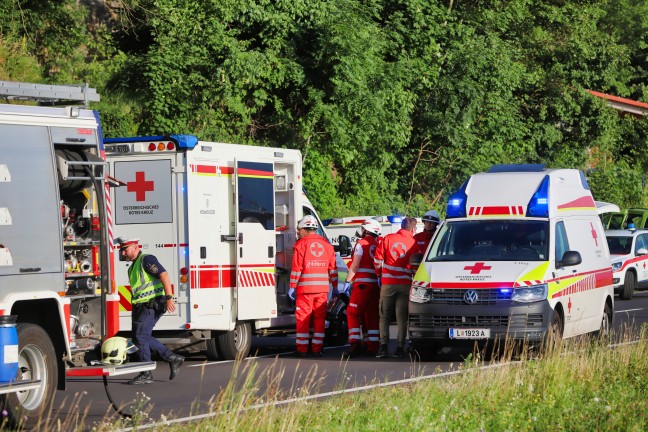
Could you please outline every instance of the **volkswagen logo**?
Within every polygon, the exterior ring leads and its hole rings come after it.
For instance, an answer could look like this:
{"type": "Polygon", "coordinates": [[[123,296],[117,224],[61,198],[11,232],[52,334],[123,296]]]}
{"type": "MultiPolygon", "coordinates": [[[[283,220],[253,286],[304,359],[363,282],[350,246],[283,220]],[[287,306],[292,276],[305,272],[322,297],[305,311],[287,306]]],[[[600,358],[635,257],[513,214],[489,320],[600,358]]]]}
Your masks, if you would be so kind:
{"type": "Polygon", "coordinates": [[[474,290],[467,290],[464,294],[463,298],[466,304],[475,304],[478,300],[478,293],[474,290]]]}

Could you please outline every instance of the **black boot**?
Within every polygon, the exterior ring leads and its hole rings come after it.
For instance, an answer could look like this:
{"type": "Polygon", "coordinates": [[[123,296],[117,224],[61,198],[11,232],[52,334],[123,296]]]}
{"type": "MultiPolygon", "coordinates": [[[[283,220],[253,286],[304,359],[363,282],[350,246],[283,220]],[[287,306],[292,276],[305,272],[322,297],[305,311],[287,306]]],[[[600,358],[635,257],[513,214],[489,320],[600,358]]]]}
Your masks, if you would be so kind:
{"type": "Polygon", "coordinates": [[[377,354],[376,353],[376,358],[384,358],[388,357],[388,347],[386,344],[382,344],[384,345],[381,345],[379,350],[377,354]]]}
{"type": "Polygon", "coordinates": [[[147,372],[142,372],[134,378],[128,381],[127,384],[132,385],[134,385],[149,384],[153,382],[153,377],[151,372],[149,371],[145,371],[147,372]]]}
{"type": "Polygon", "coordinates": [[[165,359],[168,363],[169,361],[170,369],[170,373],[169,380],[173,380],[177,374],[181,364],[183,363],[185,359],[184,357],[174,353],[170,355],[167,359],[165,359]]]}

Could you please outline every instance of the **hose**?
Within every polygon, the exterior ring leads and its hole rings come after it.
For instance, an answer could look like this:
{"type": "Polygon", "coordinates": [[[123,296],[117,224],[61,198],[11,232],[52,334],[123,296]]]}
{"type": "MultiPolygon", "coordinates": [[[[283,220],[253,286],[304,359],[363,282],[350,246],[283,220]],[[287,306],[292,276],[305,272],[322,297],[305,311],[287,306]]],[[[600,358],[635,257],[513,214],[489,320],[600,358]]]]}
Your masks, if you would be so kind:
{"type": "Polygon", "coordinates": [[[103,374],[103,379],[105,391],[109,401],[114,410],[124,418],[132,419],[132,414],[129,414],[122,411],[117,406],[112,399],[108,387],[108,382],[107,377],[103,374]]]}

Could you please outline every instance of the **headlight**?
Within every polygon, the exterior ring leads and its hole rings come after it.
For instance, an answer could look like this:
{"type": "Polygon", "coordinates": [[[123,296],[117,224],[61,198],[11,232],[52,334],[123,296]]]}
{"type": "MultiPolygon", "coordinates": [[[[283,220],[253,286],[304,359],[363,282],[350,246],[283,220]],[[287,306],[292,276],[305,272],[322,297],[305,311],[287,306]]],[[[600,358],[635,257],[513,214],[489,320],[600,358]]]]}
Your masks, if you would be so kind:
{"type": "Polygon", "coordinates": [[[615,262],[617,263],[612,263],[612,271],[615,272],[621,269],[623,262],[615,262]]]}
{"type": "Polygon", "coordinates": [[[547,296],[547,284],[542,284],[540,285],[525,287],[514,288],[511,298],[512,301],[519,302],[524,302],[524,303],[537,301],[546,300],[547,296]]]}
{"type": "Polygon", "coordinates": [[[429,302],[432,298],[431,294],[428,292],[429,290],[423,287],[412,287],[410,294],[410,301],[418,303],[425,303],[429,302]]]}

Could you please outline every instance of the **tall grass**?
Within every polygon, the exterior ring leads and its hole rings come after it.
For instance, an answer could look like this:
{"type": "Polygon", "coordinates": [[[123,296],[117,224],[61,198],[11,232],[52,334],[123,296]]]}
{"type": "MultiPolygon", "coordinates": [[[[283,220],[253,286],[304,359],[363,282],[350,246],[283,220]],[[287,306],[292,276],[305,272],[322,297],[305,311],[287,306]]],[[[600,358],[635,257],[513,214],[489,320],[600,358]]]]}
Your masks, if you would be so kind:
{"type": "MultiPolygon", "coordinates": [[[[543,431],[552,430],[587,431],[615,430],[624,431],[648,431],[648,338],[645,326],[638,336],[625,330],[620,338],[635,340],[611,348],[605,343],[582,340],[563,344],[549,353],[512,362],[509,366],[493,368],[483,363],[483,353],[476,352],[460,365],[461,373],[394,386],[380,386],[368,391],[340,394],[323,399],[313,398],[325,377],[319,373],[316,361],[304,360],[293,376],[287,377],[279,359],[262,372],[255,362],[237,362],[230,384],[210,401],[210,413],[188,424],[147,417],[150,410],[145,400],[132,408],[134,420],[113,423],[109,421],[83,429],[79,421],[83,414],[66,422],[50,424],[49,430],[106,430],[150,428],[174,431],[400,431],[404,429],[416,431],[543,431]],[[293,381],[290,390],[282,390],[284,380],[293,381]]],[[[426,363],[412,363],[412,374],[425,369],[426,363]]],[[[339,375],[344,382],[344,370],[339,375]]],[[[509,360],[506,352],[502,360],[509,360]]]]}

